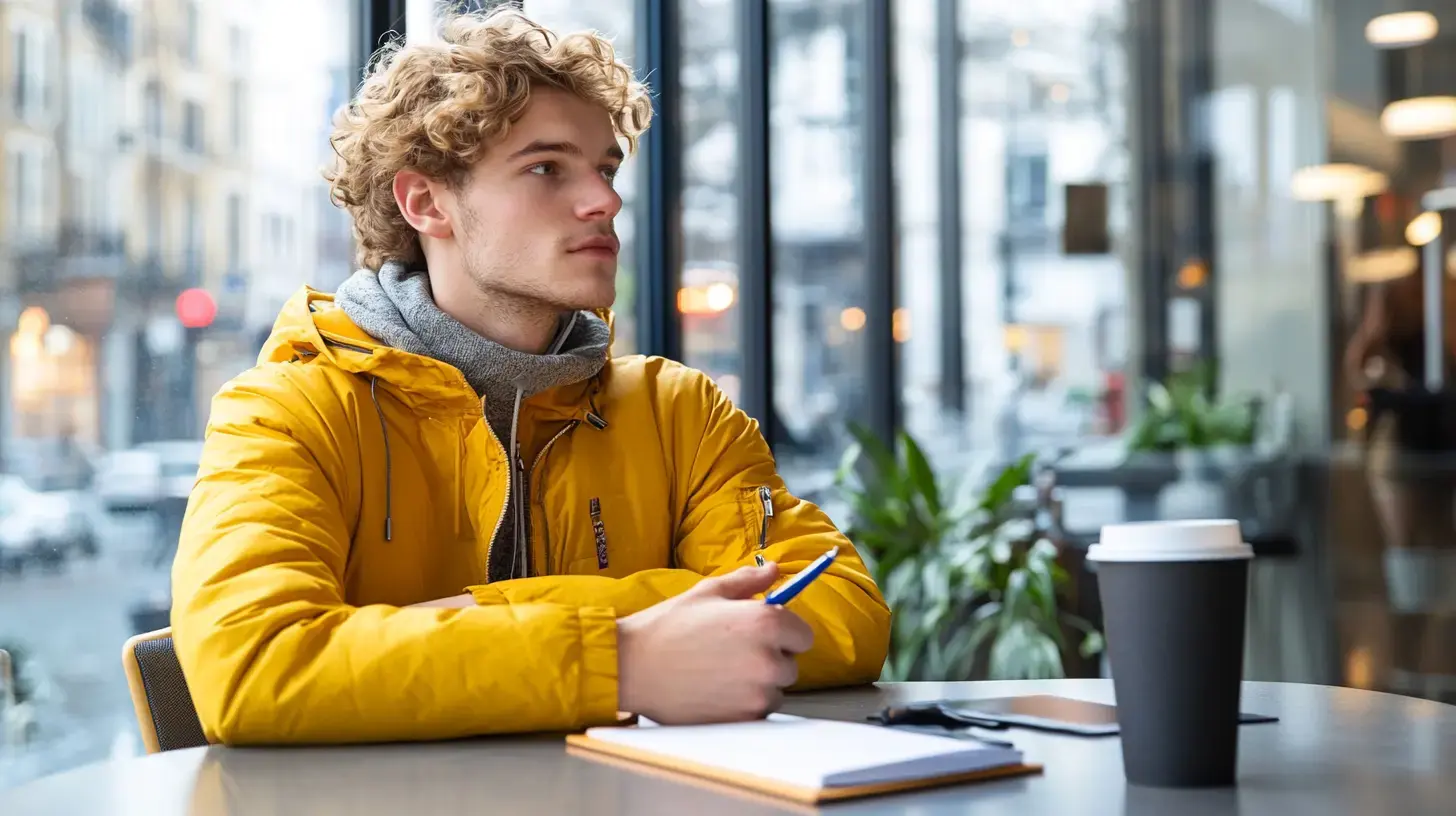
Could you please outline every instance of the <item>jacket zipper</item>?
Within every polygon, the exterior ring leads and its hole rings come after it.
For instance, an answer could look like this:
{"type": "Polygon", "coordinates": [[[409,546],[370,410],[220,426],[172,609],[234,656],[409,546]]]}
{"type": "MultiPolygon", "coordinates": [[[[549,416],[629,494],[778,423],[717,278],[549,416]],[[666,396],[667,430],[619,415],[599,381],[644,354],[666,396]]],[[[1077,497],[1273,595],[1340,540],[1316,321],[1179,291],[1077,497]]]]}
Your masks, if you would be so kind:
{"type": "Polygon", "coordinates": [[[325,337],[326,344],[331,345],[366,355],[372,355],[372,351],[369,349],[325,337]]]}
{"type": "Polygon", "coordinates": [[[513,545],[516,553],[513,557],[512,579],[518,577],[515,568],[516,556],[523,562],[520,577],[529,577],[531,573],[529,534],[525,517],[529,511],[527,506],[530,499],[530,487],[526,475],[526,469],[519,452],[518,444],[513,454],[515,466],[515,477],[522,490],[521,500],[515,503],[515,528],[513,545]]]}
{"type": "MultiPolygon", "coordinates": [[[[547,441],[533,461],[531,467],[526,471],[527,487],[535,471],[556,441],[575,428],[581,422],[577,420],[571,420],[560,430],[547,441]]],[[[543,534],[545,539],[543,548],[546,556],[546,574],[552,574],[551,542],[548,522],[545,510],[544,500],[541,504],[542,510],[543,534]]]]}
{"type": "MultiPolygon", "coordinates": [[[[758,549],[763,550],[767,544],[767,537],[771,521],[774,517],[774,510],[770,488],[766,486],[759,486],[758,493],[763,512],[759,538],[758,549]]],[[[755,562],[757,566],[765,566],[765,561],[761,553],[755,553],[755,562]]]]}
{"type": "MultiPolygon", "coordinates": [[[[486,426],[487,433],[506,459],[508,476],[504,499],[498,519],[487,545],[485,567],[485,580],[488,584],[490,578],[490,568],[494,545],[509,507],[511,492],[511,480],[509,476],[511,456],[487,421],[486,426]]],[[[477,410],[476,416],[484,421],[485,412],[483,399],[476,401],[475,406],[477,410]]],[[[463,387],[473,394],[473,388],[461,373],[459,380],[463,387]]]]}

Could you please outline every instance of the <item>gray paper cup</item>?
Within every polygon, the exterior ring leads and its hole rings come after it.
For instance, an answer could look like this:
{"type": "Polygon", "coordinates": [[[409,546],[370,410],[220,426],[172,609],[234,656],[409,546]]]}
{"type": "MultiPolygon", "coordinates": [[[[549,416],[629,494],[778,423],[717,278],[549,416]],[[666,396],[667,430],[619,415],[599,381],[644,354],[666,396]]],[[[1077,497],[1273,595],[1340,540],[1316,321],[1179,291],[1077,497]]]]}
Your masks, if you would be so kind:
{"type": "Polygon", "coordinates": [[[1103,527],[1099,543],[1091,547],[1086,560],[1096,562],[1127,782],[1159,787],[1215,787],[1235,784],[1249,561],[1253,551],[1243,540],[1236,520],[1193,520],[1120,524],[1103,527]]]}

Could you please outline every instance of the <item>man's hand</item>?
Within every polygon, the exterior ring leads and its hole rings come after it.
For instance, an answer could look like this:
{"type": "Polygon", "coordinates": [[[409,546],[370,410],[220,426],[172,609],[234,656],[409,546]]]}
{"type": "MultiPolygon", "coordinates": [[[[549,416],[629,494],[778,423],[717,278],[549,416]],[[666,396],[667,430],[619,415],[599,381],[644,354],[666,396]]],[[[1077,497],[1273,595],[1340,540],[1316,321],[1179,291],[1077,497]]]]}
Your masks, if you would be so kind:
{"type": "Polygon", "coordinates": [[[667,724],[726,722],[761,718],[776,710],[782,702],[782,690],[798,679],[794,655],[808,651],[814,638],[811,628],[795,614],[779,606],[771,606],[752,596],[767,591],[779,575],[776,564],[742,569],[720,577],[706,579],[682,594],[618,621],[619,708],[667,724]]]}

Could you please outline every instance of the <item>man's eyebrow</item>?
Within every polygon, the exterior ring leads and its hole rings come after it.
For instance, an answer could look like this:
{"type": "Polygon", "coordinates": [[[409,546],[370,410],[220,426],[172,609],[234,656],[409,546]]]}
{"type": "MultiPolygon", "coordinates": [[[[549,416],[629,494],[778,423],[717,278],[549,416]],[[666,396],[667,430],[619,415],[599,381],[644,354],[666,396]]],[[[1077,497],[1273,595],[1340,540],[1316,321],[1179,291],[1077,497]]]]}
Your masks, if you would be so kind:
{"type": "MultiPolygon", "coordinates": [[[[537,139],[514,153],[508,158],[512,161],[535,154],[552,153],[559,153],[571,155],[584,155],[584,151],[577,145],[571,142],[549,142],[537,139]]],[[[614,145],[606,151],[608,157],[621,161],[626,157],[619,146],[614,145]]]]}

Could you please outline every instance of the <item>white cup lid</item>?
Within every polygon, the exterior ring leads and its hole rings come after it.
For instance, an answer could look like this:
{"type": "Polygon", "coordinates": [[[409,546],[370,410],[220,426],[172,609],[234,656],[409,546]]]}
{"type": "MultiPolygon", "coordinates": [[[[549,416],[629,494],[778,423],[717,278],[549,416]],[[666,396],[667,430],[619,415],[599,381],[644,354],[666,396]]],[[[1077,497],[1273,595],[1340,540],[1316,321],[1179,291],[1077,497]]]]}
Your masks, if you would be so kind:
{"type": "Polygon", "coordinates": [[[1252,547],[1243,541],[1238,521],[1224,519],[1134,522],[1107,525],[1102,528],[1099,542],[1091,546],[1086,557],[1090,561],[1157,561],[1161,562],[1247,559],[1253,556],[1252,547]]]}

